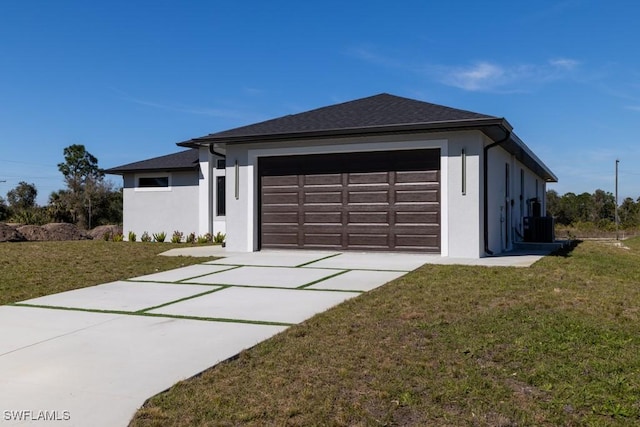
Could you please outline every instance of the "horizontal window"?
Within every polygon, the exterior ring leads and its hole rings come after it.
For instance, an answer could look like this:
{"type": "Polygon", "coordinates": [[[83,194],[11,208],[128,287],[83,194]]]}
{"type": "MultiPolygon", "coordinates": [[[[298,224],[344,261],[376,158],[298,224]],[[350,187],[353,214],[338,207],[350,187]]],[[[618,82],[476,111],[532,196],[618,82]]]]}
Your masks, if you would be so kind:
{"type": "Polygon", "coordinates": [[[145,188],[164,188],[169,187],[169,176],[160,176],[158,177],[139,177],[138,182],[138,187],[145,188]]]}

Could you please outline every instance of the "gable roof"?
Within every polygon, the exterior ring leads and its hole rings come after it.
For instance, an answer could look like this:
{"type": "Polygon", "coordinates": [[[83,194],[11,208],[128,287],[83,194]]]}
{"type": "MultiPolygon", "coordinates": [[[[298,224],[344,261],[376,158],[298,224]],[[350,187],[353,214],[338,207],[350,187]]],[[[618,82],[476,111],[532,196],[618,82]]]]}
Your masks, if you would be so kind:
{"type": "Polygon", "coordinates": [[[105,173],[120,175],[130,172],[159,171],[158,170],[166,171],[173,170],[193,170],[199,167],[199,149],[193,148],[188,150],[184,150],[180,152],[153,158],[120,166],[105,170],[105,173]]]}
{"type": "Polygon", "coordinates": [[[191,147],[206,143],[222,142],[226,143],[307,137],[329,136],[400,131],[455,127],[462,128],[480,123],[503,122],[501,118],[392,95],[385,93],[312,110],[211,134],[179,143],[178,145],[191,147]]]}

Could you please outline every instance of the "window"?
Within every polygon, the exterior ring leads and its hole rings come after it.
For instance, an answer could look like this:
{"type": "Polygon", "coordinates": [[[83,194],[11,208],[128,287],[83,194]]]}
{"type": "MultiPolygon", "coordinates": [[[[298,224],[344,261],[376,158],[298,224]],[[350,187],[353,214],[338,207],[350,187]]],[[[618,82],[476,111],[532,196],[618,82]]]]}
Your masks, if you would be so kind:
{"type": "Polygon", "coordinates": [[[524,206],[525,200],[524,202],[525,184],[525,176],[524,171],[521,167],[520,172],[520,215],[521,217],[525,215],[524,212],[524,206]]]}
{"type": "Polygon", "coordinates": [[[218,159],[216,163],[216,168],[219,169],[225,169],[226,165],[226,163],[225,159],[218,159]]]}
{"type": "Polygon", "coordinates": [[[226,205],[225,200],[226,200],[225,193],[225,176],[220,176],[216,178],[216,216],[225,216],[226,205]]]}
{"type": "Polygon", "coordinates": [[[145,188],[159,188],[157,187],[164,188],[169,187],[169,176],[158,176],[156,177],[139,177],[138,182],[138,187],[145,188]]]}

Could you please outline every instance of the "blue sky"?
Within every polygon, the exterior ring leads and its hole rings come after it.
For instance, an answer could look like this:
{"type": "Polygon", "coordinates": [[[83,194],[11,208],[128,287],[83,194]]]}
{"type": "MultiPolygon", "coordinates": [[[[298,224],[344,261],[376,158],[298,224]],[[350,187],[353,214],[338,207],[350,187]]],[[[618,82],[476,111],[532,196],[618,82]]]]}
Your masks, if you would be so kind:
{"type": "MultiPolygon", "coordinates": [[[[638,52],[640,3],[633,1],[458,1],[440,2],[420,0],[386,1],[185,1],[161,0],[92,2],[71,0],[11,0],[0,2],[0,181],[0,196],[23,180],[38,186],[40,203],[45,204],[50,193],[65,186],[56,165],[63,160],[63,147],[83,143],[105,168],[179,151],[176,142],[247,124],[384,92],[507,118],[516,132],[559,177],[560,182],[549,187],[559,192],[592,192],[598,188],[613,192],[615,159],[620,158],[620,197],[640,197],[640,59],[638,52]]],[[[110,177],[119,186],[120,177],[110,177]]]]}

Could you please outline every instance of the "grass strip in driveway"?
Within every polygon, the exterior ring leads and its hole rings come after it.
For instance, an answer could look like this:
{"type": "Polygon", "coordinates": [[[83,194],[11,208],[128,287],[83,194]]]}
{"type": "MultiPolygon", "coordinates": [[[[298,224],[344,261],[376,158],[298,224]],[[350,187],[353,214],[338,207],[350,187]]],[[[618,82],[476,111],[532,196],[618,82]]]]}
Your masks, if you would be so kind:
{"type": "Polygon", "coordinates": [[[341,253],[336,253],[334,254],[333,254],[323,257],[310,261],[295,266],[295,268],[300,268],[317,262],[331,258],[341,255],[341,253]]]}
{"type": "MultiPolygon", "coordinates": [[[[308,287],[326,280],[342,275],[346,273],[351,270],[343,270],[336,273],[326,277],[310,282],[300,286],[295,289],[305,289],[308,287]]],[[[307,289],[310,290],[314,290],[312,289],[307,289]]]]}
{"type": "Polygon", "coordinates": [[[90,313],[109,314],[132,316],[154,317],[163,318],[194,320],[230,323],[236,323],[262,325],[281,326],[292,326],[292,323],[252,320],[221,318],[197,316],[181,315],[141,312],[135,312],[115,310],[83,309],[84,308],[52,306],[14,303],[9,305],[16,307],[32,308],[37,309],[45,309],[67,311],[73,311],[90,313]]]}
{"type": "Polygon", "coordinates": [[[227,286],[223,286],[221,285],[215,289],[197,294],[189,296],[168,302],[136,311],[133,313],[144,313],[152,310],[171,305],[185,301],[200,297],[206,295],[212,294],[218,292],[227,288],[227,286]]]}
{"type": "Polygon", "coordinates": [[[597,425],[622,426],[640,424],[640,285],[640,238],[627,242],[628,250],[585,242],[565,256],[548,256],[528,269],[517,268],[427,265],[392,282],[312,318],[240,354],[237,359],[219,365],[151,399],[133,420],[131,426],[256,425],[597,425]]]}

